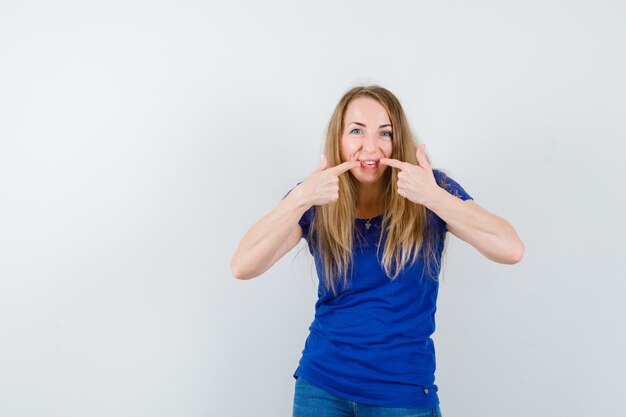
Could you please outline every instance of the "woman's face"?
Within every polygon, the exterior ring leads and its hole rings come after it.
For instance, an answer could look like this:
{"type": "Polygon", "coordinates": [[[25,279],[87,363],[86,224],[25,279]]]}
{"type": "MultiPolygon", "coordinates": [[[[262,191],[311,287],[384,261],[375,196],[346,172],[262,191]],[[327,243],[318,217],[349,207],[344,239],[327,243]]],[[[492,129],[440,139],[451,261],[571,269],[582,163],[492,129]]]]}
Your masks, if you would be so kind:
{"type": "Polygon", "coordinates": [[[392,158],[392,126],[385,108],[376,100],[364,96],[351,101],[346,110],[341,141],[341,151],[342,161],[360,161],[360,166],[349,170],[359,182],[366,184],[374,184],[378,182],[388,167],[379,163],[380,158],[392,158]]]}

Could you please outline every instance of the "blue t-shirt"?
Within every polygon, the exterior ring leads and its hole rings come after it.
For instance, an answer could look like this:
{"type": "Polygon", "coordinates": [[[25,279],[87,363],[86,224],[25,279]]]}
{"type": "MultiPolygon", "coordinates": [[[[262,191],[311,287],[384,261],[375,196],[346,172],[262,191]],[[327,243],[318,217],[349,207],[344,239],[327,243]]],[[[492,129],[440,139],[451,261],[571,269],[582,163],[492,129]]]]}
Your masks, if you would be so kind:
{"type": "MultiPolygon", "coordinates": [[[[381,231],[382,215],[371,219],[369,229],[365,228],[366,219],[355,219],[354,258],[348,271],[349,283],[347,288],[340,286],[336,296],[324,286],[322,258],[308,235],[314,212],[313,206],[298,221],[315,262],[319,283],[315,314],[294,378],[300,377],[336,395],[366,404],[407,408],[430,407],[439,403],[435,381],[435,351],[431,336],[434,331],[439,268],[426,273],[422,259],[418,258],[412,266],[404,269],[392,282],[379,263],[376,252],[381,231]]],[[[472,199],[459,184],[439,170],[433,170],[437,183],[453,195],[463,200],[472,199]]],[[[447,226],[437,215],[429,211],[429,217],[438,237],[435,252],[440,263],[447,226]]]]}

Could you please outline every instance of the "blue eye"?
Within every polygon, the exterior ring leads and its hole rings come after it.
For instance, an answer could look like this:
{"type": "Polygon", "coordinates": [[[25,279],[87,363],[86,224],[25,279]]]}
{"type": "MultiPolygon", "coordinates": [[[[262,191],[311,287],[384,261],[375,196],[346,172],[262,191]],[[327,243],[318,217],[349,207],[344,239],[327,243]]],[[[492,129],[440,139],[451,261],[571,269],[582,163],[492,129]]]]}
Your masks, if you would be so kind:
{"type": "Polygon", "coordinates": [[[393,136],[391,131],[383,131],[382,134],[390,138],[393,136]]]}
{"type": "Polygon", "coordinates": [[[360,129],[356,128],[354,129],[349,133],[353,133],[355,131],[360,131],[360,129]]]}

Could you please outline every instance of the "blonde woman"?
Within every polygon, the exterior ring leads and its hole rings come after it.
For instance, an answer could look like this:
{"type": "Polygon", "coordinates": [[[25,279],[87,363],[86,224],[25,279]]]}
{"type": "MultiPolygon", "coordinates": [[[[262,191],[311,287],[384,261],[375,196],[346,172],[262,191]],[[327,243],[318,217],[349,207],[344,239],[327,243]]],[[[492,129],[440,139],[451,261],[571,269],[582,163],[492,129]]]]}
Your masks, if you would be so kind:
{"type": "Polygon", "coordinates": [[[304,238],[314,259],[319,279],[319,287],[314,319],[296,373],[293,417],[326,416],[441,416],[435,381],[435,353],[431,336],[435,329],[435,316],[441,258],[447,231],[469,243],[490,260],[513,265],[522,259],[525,247],[513,227],[504,219],[480,207],[459,184],[441,171],[432,168],[423,144],[418,146],[398,99],[388,90],[378,85],[351,88],[339,101],[329,123],[324,153],[316,170],[292,189],[272,211],[255,223],[242,239],[231,261],[232,274],[238,279],[250,279],[262,274],[304,238]]]}

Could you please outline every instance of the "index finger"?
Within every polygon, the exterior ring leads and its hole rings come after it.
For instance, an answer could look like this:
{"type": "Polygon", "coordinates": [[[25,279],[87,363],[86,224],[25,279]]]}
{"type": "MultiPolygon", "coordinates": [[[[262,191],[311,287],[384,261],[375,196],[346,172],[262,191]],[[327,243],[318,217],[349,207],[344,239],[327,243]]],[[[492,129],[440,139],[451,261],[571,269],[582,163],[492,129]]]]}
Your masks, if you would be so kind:
{"type": "Polygon", "coordinates": [[[410,163],[400,161],[396,159],[386,158],[381,158],[380,161],[381,164],[390,166],[401,170],[406,169],[412,164],[408,164],[410,163]]]}
{"type": "Polygon", "coordinates": [[[347,161],[335,166],[330,168],[327,170],[331,172],[335,175],[338,176],[347,171],[353,168],[360,166],[360,162],[356,161],[347,161]]]}

